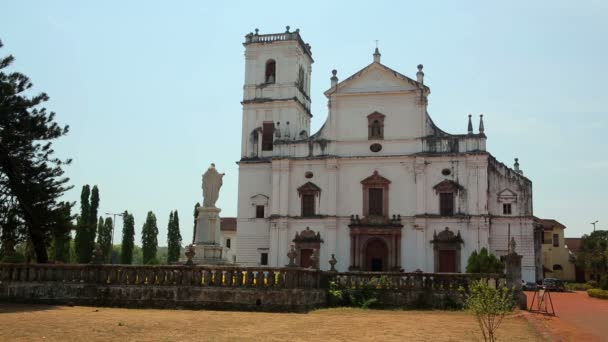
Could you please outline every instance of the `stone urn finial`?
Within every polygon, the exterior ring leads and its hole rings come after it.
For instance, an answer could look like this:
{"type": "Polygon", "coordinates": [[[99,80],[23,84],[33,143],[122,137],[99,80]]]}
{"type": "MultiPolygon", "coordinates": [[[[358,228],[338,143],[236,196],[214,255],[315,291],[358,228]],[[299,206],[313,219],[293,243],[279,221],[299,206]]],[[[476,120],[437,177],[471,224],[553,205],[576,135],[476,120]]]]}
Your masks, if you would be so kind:
{"type": "Polygon", "coordinates": [[[195,245],[193,244],[191,244],[187,246],[187,251],[186,249],[185,255],[187,259],[186,265],[194,265],[193,259],[196,253],[195,250],[195,245]]]}
{"type": "Polygon", "coordinates": [[[298,254],[293,245],[291,245],[291,248],[287,255],[289,259],[289,264],[285,266],[290,267],[296,267],[297,265],[295,262],[295,260],[298,254]]]}
{"type": "Polygon", "coordinates": [[[337,261],[335,257],[335,254],[332,254],[331,257],[330,261],[329,259],[330,268],[329,272],[337,272],[337,270],[335,268],[336,263],[337,265],[337,261]]]}

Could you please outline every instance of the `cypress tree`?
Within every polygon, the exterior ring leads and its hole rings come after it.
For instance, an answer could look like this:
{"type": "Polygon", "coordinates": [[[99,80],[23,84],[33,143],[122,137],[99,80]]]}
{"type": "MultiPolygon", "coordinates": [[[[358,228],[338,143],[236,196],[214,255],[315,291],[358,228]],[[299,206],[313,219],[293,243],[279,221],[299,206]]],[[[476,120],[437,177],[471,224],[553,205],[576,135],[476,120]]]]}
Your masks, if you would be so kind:
{"type": "Polygon", "coordinates": [[[182,239],[179,228],[179,219],[177,210],[174,211],[170,213],[168,228],[168,234],[167,238],[168,244],[168,250],[167,261],[169,264],[173,262],[178,262],[180,253],[182,239]]]}
{"type": "MultiPolygon", "coordinates": [[[[97,219],[99,203],[100,199],[99,198],[99,191],[96,185],[91,189],[90,209],[89,220],[89,230],[90,228],[89,237],[89,243],[91,250],[94,248],[96,236],[97,227],[98,223],[97,219]]],[[[99,223],[103,224],[103,219],[100,217],[101,222],[99,223]]]]}
{"type": "Polygon", "coordinates": [[[81,193],[81,211],[77,223],[77,229],[75,238],[77,261],[82,264],[89,263],[92,251],[90,247],[90,230],[89,226],[90,218],[89,219],[90,211],[90,204],[89,200],[90,194],[90,189],[89,185],[83,185],[81,193]]]}
{"type": "Polygon", "coordinates": [[[196,229],[198,213],[198,208],[200,207],[200,203],[197,202],[195,205],[194,210],[194,221],[193,232],[192,243],[195,243],[196,233],[196,229]]]}
{"type": "Polygon", "coordinates": [[[121,246],[121,251],[120,256],[121,260],[121,264],[131,264],[133,259],[134,239],[135,230],[134,227],[134,217],[126,211],[125,211],[123,215],[123,234],[121,246]]]}
{"type": "Polygon", "coordinates": [[[142,242],[143,264],[156,263],[156,256],[158,245],[157,236],[158,238],[158,230],[156,217],[152,211],[149,211],[145,222],[142,228],[142,242]]]}
{"type": "Polygon", "coordinates": [[[101,216],[98,222],[98,229],[97,242],[100,246],[100,247],[103,252],[104,262],[109,264],[111,256],[111,250],[112,244],[111,237],[113,225],[112,219],[109,217],[104,220],[101,216]]]}

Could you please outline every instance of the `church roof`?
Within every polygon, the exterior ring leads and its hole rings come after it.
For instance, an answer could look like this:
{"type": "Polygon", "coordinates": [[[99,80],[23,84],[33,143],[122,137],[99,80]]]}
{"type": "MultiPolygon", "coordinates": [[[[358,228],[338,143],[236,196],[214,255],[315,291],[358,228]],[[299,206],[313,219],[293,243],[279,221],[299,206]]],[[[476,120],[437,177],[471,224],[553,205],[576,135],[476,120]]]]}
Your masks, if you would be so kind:
{"type": "Polygon", "coordinates": [[[223,231],[236,231],[237,229],[237,225],[236,218],[234,217],[225,217],[220,219],[220,230],[223,231]]]}
{"type": "Polygon", "coordinates": [[[359,78],[369,70],[373,68],[379,68],[399,79],[405,81],[410,84],[416,87],[430,92],[430,88],[421,83],[414,80],[379,62],[374,61],[370,64],[344,80],[340,82],[335,86],[327,90],[324,94],[328,96],[346,85],[359,78]]]}

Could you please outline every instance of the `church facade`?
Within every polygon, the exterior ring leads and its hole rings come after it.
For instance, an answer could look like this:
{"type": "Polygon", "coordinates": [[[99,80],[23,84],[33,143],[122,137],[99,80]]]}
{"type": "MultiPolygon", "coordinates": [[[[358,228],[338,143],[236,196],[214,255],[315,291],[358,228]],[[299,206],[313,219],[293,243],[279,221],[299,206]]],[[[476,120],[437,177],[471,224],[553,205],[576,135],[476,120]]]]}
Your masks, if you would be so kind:
{"type": "Polygon", "coordinates": [[[245,38],[245,80],[243,100],[242,145],[239,166],[239,188],[235,254],[237,264],[252,266],[265,265],[282,267],[289,263],[288,253],[292,248],[297,251],[296,264],[305,267],[315,266],[328,270],[330,259],[335,256],[337,270],[389,271],[464,272],[469,254],[484,247],[498,256],[506,255],[510,238],[515,238],[518,253],[522,255],[522,277],[528,281],[536,280],[532,184],[518,168],[517,160],[513,169],[496,160],[486,149],[483,117],[473,120],[469,114],[467,133],[450,135],[438,128],[426,111],[430,89],[424,82],[423,66],[419,64],[415,79],[408,77],[382,64],[378,49],[374,52],[372,62],[341,82],[333,70],[329,89],[324,93],[328,101],[328,117],[319,132],[310,132],[311,110],[310,78],[313,61],[310,46],[303,41],[298,30],[291,32],[271,34],[250,33],[245,38]]]}

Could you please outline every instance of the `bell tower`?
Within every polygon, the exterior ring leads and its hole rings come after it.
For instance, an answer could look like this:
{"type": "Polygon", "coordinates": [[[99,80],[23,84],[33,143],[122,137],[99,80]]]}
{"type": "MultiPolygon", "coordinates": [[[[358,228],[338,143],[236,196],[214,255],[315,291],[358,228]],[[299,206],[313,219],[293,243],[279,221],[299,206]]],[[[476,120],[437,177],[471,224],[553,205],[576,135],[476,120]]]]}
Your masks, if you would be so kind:
{"type": "Polygon", "coordinates": [[[310,120],[312,116],[310,109],[311,102],[310,97],[311,66],[313,62],[310,45],[304,42],[301,37],[298,28],[292,33],[287,25],[285,33],[260,34],[258,29],[245,36],[245,79],[243,99],[242,144],[241,159],[267,158],[273,155],[274,140],[298,140],[307,138],[310,131],[310,120]]]}

